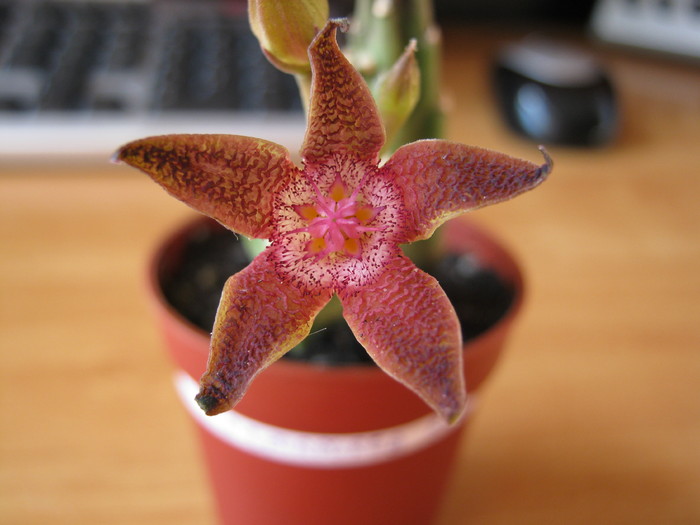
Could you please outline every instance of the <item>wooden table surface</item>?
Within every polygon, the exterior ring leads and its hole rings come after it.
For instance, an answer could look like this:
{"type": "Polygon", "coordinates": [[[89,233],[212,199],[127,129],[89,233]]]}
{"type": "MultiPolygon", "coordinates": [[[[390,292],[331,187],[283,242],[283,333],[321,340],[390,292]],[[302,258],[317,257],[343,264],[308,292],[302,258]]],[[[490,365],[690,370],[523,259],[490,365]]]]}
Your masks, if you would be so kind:
{"type": "MultiPolygon", "coordinates": [[[[503,360],[481,398],[478,414],[461,451],[457,472],[438,524],[700,524],[700,68],[596,49],[611,70],[619,89],[623,127],[617,143],[602,149],[549,148],[556,162],[552,179],[532,193],[505,204],[475,212],[471,218],[488,227],[518,255],[527,277],[529,298],[503,360]]],[[[99,163],[19,164],[0,159],[0,522],[10,524],[214,524],[214,515],[192,428],[171,387],[171,369],[150,319],[142,287],[145,261],[157,239],[191,213],[141,175],[126,168],[99,163]]],[[[445,80],[451,139],[493,148],[539,161],[535,145],[510,134],[496,116],[485,75],[489,55],[502,39],[485,31],[447,31],[445,80]]]]}

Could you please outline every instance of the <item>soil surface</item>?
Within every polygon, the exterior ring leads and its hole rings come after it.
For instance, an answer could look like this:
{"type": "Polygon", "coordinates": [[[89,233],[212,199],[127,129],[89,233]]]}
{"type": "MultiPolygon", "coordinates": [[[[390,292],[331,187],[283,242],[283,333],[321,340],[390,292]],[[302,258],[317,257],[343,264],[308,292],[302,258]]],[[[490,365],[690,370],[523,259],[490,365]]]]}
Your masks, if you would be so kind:
{"type": "MultiPolygon", "coordinates": [[[[161,283],[167,300],[188,320],[206,332],[210,332],[224,283],[230,276],[244,268],[250,261],[234,234],[219,225],[200,229],[183,248],[181,262],[175,270],[163,276],[161,283]]],[[[474,256],[450,254],[442,258],[434,266],[422,269],[436,278],[454,306],[461,324],[464,341],[472,339],[485,331],[505,314],[512,303],[514,292],[511,286],[503,281],[494,271],[480,266],[474,256]]],[[[288,353],[285,358],[337,365],[363,363],[373,363],[362,346],[357,342],[343,318],[330,325],[311,333],[301,345],[288,353]]]]}

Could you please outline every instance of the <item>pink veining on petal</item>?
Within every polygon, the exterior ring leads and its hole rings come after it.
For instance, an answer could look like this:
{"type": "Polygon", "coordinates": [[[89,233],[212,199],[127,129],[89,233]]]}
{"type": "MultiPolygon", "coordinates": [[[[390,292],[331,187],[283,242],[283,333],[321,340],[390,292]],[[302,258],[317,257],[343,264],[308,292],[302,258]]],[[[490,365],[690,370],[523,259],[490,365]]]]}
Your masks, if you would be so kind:
{"type": "Polygon", "coordinates": [[[380,170],[387,176],[392,177],[402,189],[405,206],[411,218],[405,225],[406,229],[399,242],[405,243],[429,237],[438,226],[450,218],[467,211],[507,200],[535,187],[544,181],[552,169],[552,160],[544,149],[540,147],[546,162],[540,165],[493,151],[443,140],[420,140],[400,147],[380,170]]]}
{"type": "Polygon", "coordinates": [[[339,48],[335,36],[339,22],[331,20],[316,37],[309,48],[309,54],[313,75],[307,132],[300,153],[305,163],[325,162],[334,155],[339,153],[370,162],[376,162],[385,140],[384,127],[372,94],[359,73],[350,63],[339,48]]]}
{"type": "Polygon", "coordinates": [[[143,171],[172,195],[198,210],[214,218],[234,231],[253,237],[267,238],[272,234],[271,223],[273,196],[292,179],[300,177],[302,172],[292,163],[286,147],[260,139],[230,135],[205,135],[186,134],[157,136],[134,141],[121,147],[116,155],[116,159],[143,171]]]}
{"type": "Polygon", "coordinates": [[[197,401],[207,414],[212,415],[227,410],[241,398],[252,380],[260,371],[279,358],[308,334],[314,317],[332,296],[329,290],[307,288],[303,290],[288,286],[282,286],[267,252],[263,252],[247,267],[230,278],[225,285],[215,321],[207,370],[200,382],[201,389],[197,401]]]}
{"type": "Polygon", "coordinates": [[[462,366],[462,348],[459,322],[451,304],[435,279],[417,268],[406,257],[398,256],[387,261],[381,272],[373,283],[359,287],[348,287],[339,293],[344,316],[355,335],[375,361],[384,371],[413,390],[448,421],[454,421],[462,411],[466,402],[462,366]]]}

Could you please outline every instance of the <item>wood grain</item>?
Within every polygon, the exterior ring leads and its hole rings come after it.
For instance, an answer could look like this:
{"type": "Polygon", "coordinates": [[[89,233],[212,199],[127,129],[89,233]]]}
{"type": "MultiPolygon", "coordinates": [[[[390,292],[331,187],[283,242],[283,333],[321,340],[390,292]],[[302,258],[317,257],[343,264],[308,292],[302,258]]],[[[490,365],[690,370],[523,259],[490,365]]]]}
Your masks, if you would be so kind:
{"type": "MultiPolygon", "coordinates": [[[[519,256],[529,285],[526,307],[503,361],[482,397],[477,417],[466,441],[438,525],[559,524],[688,524],[700,522],[700,205],[700,70],[597,49],[610,66],[619,89],[623,118],[621,138],[613,145],[599,150],[550,148],[556,167],[549,181],[535,191],[510,202],[473,213],[472,218],[490,228],[519,256]]],[[[158,237],[192,213],[140,174],[125,167],[99,164],[75,166],[13,165],[0,161],[0,522],[17,525],[90,523],[144,525],[213,524],[215,518],[193,431],[171,387],[171,370],[151,321],[142,286],[145,260],[158,237]]],[[[507,35],[464,30],[447,32],[445,77],[449,108],[449,138],[500,150],[539,162],[536,145],[511,135],[499,120],[487,89],[488,56],[507,35]]]]}

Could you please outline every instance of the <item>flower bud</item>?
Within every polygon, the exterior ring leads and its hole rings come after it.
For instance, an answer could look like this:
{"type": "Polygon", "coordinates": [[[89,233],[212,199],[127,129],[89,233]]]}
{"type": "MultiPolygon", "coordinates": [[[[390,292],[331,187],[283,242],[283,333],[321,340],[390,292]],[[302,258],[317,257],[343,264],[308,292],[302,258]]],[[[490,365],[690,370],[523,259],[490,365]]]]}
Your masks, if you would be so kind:
{"type": "Polygon", "coordinates": [[[316,33],[325,25],[329,16],[328,0],[296,0],[284,1],[258,0],[249,0],[248,10],[251,29],[257,38],[265,55],[277,68],[288,73],[300,74],[310,72],[310,67],[307,50],[316,33]]]}
{"type": "Polygon", "coordinates": [[[378,78],[374,91],[377,102],[387,134],[387,142],[391,142],[394,135],[401,127],[411,114],[420,98],[420,71],[415,57],[416,47],[416,41],[412,40],[392,67],[378,78]]]}

